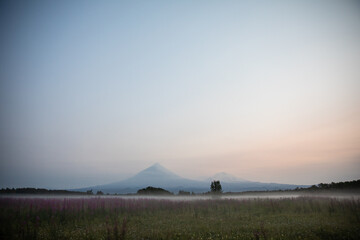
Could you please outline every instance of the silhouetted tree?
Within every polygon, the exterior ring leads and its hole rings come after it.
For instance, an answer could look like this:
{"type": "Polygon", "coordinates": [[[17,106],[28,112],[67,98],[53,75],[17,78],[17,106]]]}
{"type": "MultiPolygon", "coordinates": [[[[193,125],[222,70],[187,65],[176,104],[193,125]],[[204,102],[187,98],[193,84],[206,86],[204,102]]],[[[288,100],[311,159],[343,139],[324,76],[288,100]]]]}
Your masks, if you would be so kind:
{"type": "Polygon", "coordinates": [[[215,181],[215,180],[211,182],[211,187],[210,185],[211,193],[215,194],[219,194],[222,193],[222,187],[220,183],[220,181],[215,181]]]}
{"type": "Polygon", "coordinates": [[[101,191],[97,191],[96,195],[102,195],[105,194],[101,191]]]}
{"type": "Polygon", "coordinates": [[[184,195],[189,196],[190,194],[191,193],[187,191],[179,190],[178,195],[184,195]]]}
{"type": "Polygon", "coordinates": [[[157,188],[150,186],[146,187],[148,188],[144,188],[137,191],[137,194],[142,195],[172,195],[174,194],[166,190],[161,188],[157,188]]]}

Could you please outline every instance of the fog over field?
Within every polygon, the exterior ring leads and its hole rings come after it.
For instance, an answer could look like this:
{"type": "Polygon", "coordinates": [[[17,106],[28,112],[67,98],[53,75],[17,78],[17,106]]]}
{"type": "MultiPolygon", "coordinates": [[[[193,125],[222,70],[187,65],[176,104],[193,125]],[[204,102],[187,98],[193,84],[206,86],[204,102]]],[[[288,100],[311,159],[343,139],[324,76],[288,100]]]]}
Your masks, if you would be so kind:
{"type": "Polygon", "coordinates": [[[127,199],[160,200],[181,201],[216,200],[240,200],[269,199],[291,199],[307,197],[308,198],[330,198],[340,200],[360,200],[360,192],[339,193],[335,191],[333,192],[330,191],[325,193],[310,193],[306,192],[290,193],[281,193],[277,192],[271,193],[262,192],[256,193],[248,193],[228,195],[224,195],[220,197],[209,196],[205,195],[185,196],[180,196],[176,195],[170,196],[148,195],[106,195],[100,196],[94,195],[90,196],[72,195],[37,195],[39,194],[31,195],[27,194],[7,195],[0,195],[0,198],[27,199],[80,199],[95,198],[118,199],[127,199]]]}

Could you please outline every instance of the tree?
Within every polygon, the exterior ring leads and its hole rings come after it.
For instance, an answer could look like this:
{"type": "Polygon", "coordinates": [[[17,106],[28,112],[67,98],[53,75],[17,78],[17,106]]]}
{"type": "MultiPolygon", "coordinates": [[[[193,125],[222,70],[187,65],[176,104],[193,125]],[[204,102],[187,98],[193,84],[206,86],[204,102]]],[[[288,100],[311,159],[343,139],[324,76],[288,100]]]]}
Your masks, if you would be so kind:
{"type": "Polygon", "coordinates": [[[220,181],[215,181],[215,180],[211,182],[211,187],[210,185],[211,193],[216,194],[221,194],[222,192],[222,187],[220,183],[220,181]]]}
{"type": "Polygon", "coordinates": [[[190,192],[182,190],[179,190],[178,195],[187,196],[191,195],[190,194],[190,192]]]}
{"type": "Polygon", "coordinates": [[[161,188],[157,188],[150,186],[146,187],[148,188],[144,188],[137,191],[137,194],[142,195],[172,195],[174,194],[166,190],[161,188]]]}

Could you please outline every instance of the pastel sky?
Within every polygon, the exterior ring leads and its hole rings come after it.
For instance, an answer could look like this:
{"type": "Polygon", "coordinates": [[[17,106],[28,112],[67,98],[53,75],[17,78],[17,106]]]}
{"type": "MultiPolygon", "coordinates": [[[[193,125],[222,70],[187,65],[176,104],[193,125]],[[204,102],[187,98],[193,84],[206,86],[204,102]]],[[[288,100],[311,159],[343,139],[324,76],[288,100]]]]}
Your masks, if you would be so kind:
{"type": "Polygon", "coordinates": [[[197,179],[224,171],[242,178],[256,181],[303,184],[360,179],[360,5],[358,1],[162,1],[36,1],[1,1],[0,6],[0,187],[31,187],[68,188],[102,184],[124,179],[157,162],[182,176],[197,179]]]}

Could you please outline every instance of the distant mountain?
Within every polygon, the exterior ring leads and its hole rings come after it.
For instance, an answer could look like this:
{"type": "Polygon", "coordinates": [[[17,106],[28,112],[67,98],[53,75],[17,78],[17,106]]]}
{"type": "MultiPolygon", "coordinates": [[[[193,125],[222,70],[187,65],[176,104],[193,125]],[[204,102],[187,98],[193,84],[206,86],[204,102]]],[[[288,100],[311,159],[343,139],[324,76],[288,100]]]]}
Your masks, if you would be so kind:
{"type": "Polygon", "coordinates": [[[219,172],[207,179],[209,181],[219,180],[221,182],[226,182],[230,183],[235,182],[248,182],[250,181],[240,178],[239,178],[233,175],[229,174],[225,172],[219,172]]]}
{"type": "Polygon", "coordinates": [[[160,165],[158,162],[150,167],[140,172],[134,176],[126,180],[125,180],[128,184],[133,185],[137,185],[151,182],[152,183],[156,185],[163,184],[164,180],[173,182],[177,182],[183,180],[185,180],[184,179],[160,165]]]}
{"type": "Polygon", "coordinates": [[[180,176],[170,171],[158,163],[156,163],[148,168],[125,180],[104,185],[93,186],[87,188],[77,189],[83,191],[92,189],[94,191],[102,190],[105,193],[136,193],[140,189],[150,186],[155,187],[159,187],[173,192],[177,192],[180,190],[200,192],[208,191],[209,188],[207,183],[205,182],[187,179],[180,176]]]}
{"type": "Polygon", "coordinates": [[[180,190],[194,192],[198,193],[207,192],[210,190],[210,184],[212,180],[220,180],[224,192],[260,191],[269,190],[294,189],[297,187],[308,187],[303,185],[294,185],[271,183],[264,183],[248,181],[223,172],[216,174],[204,181],[200,181],[184,178],[170,171],[158,163],[157,163],[141,171],[132,177],[125,180],[108,184],[88,187],[74,190],[81,191],[93,190],[94,192],[99,191],[106,193],[117,193],[122,194],[131,193],[135,193],[140,189],[150,186],[158,188],[162,188],[172,192],[176,193],[180,190]]]}

